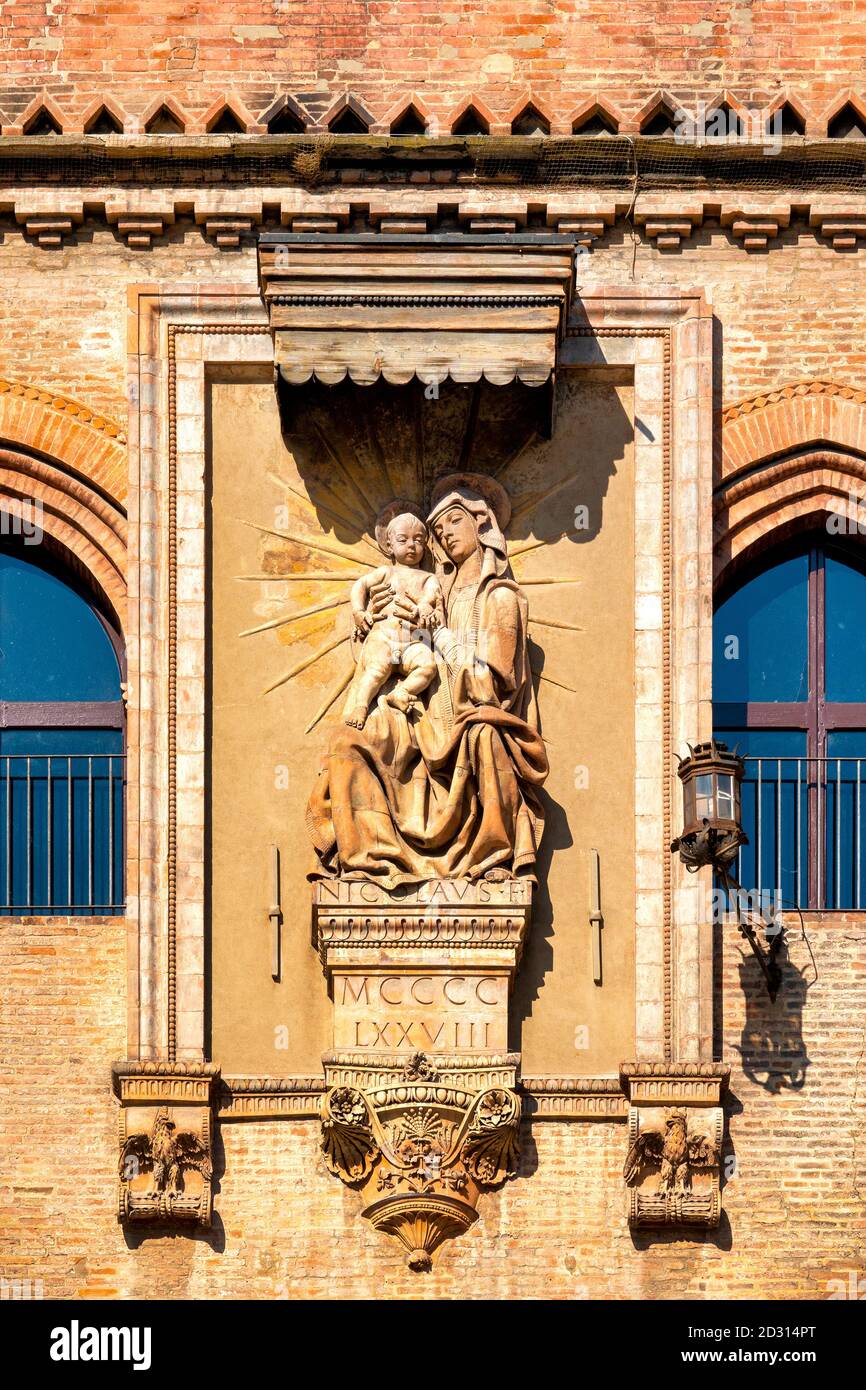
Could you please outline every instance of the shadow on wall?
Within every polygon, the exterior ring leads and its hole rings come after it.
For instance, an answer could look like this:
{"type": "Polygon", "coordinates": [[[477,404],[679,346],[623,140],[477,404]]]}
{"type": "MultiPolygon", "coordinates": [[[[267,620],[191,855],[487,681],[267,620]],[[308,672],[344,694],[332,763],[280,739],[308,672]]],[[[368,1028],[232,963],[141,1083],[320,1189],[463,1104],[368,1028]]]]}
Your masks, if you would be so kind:
{"type": "MultiPolygon", "coordinates": [[[[701,1249],[705,1246],[711,1246],[723,1252],[729,1252],[733,1247],[733,1233],[727,1213],[723,1208],[718,1228],[713,1229],[689,1228],[688,1233],[684,1238],[684,1228],[665,1228],[629,1229],[633,1248],[637,1251],[644,1251],[653,1246],[676,1246],[678,1259],[682,1261],[684,1268],[699,1266],[702,1260],[701,1249]]],[[[683,1277],[682,1285],[688,1281],[683,1277]]]]}
{"type": "MultiPolygon", "coordinates": [[[[808,992],[815,980],[811,964],[801,969],[790,958],[786,944],[783,940],[777,960],[782,972],[782,981],[775,1004],[770,1000],[758,964],[748,950],[742,949],[737,968],[745,1006],[745,1016],[739,1045],[732,1046],[740,1056],[743,1075],[773,1096],[785,1091],[798,1091],[804,1089],[810,1064],[802,1031],[803,1017],[808,992]]],[[[716,978],[721,981],[721,931],[732,929],[716,927],[716,978]]],[[[717,1015],[721,1016],[721,984],[717,1001],[717,1015]]],[[[716,1042],[721,1056],[721,1039],[716,1042]]]]}
{"type": "MultiPolygon", "coordinates": [[[[533,538],[551,543],[564,538],[578,545],[592,540],[601,527],[603,499],[633,430],[626,412],[612,404],[605,420],[605,456],[585,457],[581,439],[568,435],[569,398],[579,397],[587,373],[563,372],[556,383],[556,424],[552,439],[545,438],[550,408],[545,390],[522,385],[492,386],[483,379],[469,386],[447,381],[432,390],[416,380],[399,387],[383,381],[360,387],[348,380],[331,387],[312,381],[301,387],[278,386],[282,437],[296,464],[323,534],[345,546],[357,545],[363,535],[371,536],[376,514],[398,495],[426,506],[437,478],[463,469],[496,477],[510,495],[513,511],[506,538],[514,545],[533,538]],[[575,505],[585,505],[589,523],[575,528],[575,505]]],[[[607,374],[612,383],[623,375],[612,370],[607,374]]]]}

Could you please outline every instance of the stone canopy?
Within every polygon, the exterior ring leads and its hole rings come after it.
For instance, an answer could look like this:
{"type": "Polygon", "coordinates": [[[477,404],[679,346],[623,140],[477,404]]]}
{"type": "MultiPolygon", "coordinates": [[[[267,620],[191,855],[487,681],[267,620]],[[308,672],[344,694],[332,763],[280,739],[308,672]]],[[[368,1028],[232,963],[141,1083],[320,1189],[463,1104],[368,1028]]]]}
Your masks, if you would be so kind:
{"type": "Polygon", "coordinates": [[[313,378],[330,385],[348,378],[363,386],[382,378],[399,385],[418,377],[427,386],[450,379],[465,384],[484,378],[497,386],[517,380],[532,386],[544,385],[554,372],[557,345],[564,328],[572,291],[574,250],[572,237],[556,233],[529,233],[511,236],[415,235],[341,235],[266,233],[259,240],[259,276],[274,341],[276,368],[284,381],[295,386],[313,378]]]}

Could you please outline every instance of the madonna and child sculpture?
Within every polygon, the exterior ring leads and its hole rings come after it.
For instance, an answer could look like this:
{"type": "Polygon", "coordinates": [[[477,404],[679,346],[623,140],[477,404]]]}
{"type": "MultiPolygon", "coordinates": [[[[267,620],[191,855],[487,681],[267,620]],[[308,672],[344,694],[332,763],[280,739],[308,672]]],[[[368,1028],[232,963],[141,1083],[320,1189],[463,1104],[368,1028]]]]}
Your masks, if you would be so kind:
{"type": "Polygon", "coordinates": [[[313,877],[316,943],[332,989],[335,1051],[326,1055],[321,1145],[328,1170],[364,1194],[364,1217],[402,1242],[413,1270],[429,1269],[435,1248],[474,1223],[480,1191],[500,1184],[516,1172],[521,1104],[516,1088],[518,1056],[508,1052],[508,998],[529,919],[543,817],[540,791],[548,770],[529,658],[527,600],[511,572],[504,533],[510,517],[509,497],[495,479],[460,473],[439,480],[425,521],[416,505],[398,498],[379,515],[375,536],[389,562],[357,581],[351,592],[355,669],[340,724],[333,730],[306,816],[318,859],[313,877]]]}
{"type": "Polygon", "coordinates": [[[352,590],[356,670],[344,711],[345,725],[334,732],[308,807],[308,824],[318,858],[316,877],[374,881],[384,889],[439,880],[499,881],[526,876],[532,881],[544,819],[539,793],[548,771],[528,653],[528,603],[512,574],[503,533],[510,515],[510,499],[495,479],[462,473],[444,478],[435,487],[426,526],[414,505],[397,500],[380,515],[376,539],[392,562],[360,580],[352,590]],[[436,572],[423,568],[428,542],[432,546],[436,572]]]}

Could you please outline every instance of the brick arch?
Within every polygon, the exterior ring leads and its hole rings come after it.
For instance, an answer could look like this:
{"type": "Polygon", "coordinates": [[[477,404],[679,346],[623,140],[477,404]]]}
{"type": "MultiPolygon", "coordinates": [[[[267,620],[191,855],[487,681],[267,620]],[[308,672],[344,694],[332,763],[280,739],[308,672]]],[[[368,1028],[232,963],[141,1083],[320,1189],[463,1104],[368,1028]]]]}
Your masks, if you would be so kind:
{"type": "Polygon", "coordinates": [[[760,552],[804,530],[827,528],[829,533],[852,535],[866,543],[866,534],[861,534],[858,523],[866,520],[866,457],[832,448],[806,449],[741,472],[719,485],[714,500],[714,581],[717,589],[726,583],[738,569],[752,562],[760,552]]]}
{"type": "Polygon", "coordinates": [[[866,391],[822,378],[787,385],[727,406],[722,415],[721,455],[714,498],[714,573],[716,585],[724,583],[739,566],[776,541],[811,526],[824,526],[832,516],[849,517],[851,497],[866,499],[866,391]]]}
{"type": "Polygon", "coordinates": [[[831,381],[819,379],[796,383],[741,401],[725,409],[722,416],[722,439],[721,480],[725,481],[759,464],[799,450],[826,445],[853,454],[866,455],[866,391],[831,381]]]}
{"type": "Polygon", "coordinates": [[[10,516],[33,517],[26,509],[37,502],[41,508],[41,524],[48,545],[105,597],[124,629],[126,614],[126,517],[124,507],[127,475],[125,437],[112,421],[98,416],[80,404],[37,388],[0,381],[0,508],[10,516]]]}
{"type": "Polygon", "coordinates": [[[61,394],[49,392],[43,388],[0,378],[0,441],[47,455],[76,473],[83,476],[122,507],[126,501],[128,481],[127,469],[126,436],[116,422],[61,394]]]}

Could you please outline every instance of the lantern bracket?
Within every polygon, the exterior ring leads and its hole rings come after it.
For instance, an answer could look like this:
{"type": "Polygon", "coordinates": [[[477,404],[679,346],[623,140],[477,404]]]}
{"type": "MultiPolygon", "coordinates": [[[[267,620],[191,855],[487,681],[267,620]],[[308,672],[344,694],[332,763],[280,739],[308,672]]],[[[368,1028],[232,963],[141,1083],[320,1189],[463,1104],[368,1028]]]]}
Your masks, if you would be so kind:
{"type": "Polygon", "coordinates": [[[752,914],[743,910],[742,904],[747,892],[722,868],[720,875],[729,898],[735,902],[738,929],[747,942],[760,967],[770,999],[774,1003],[782,982],[782,971],[778,958],[783,939],[783,928],[776,923],[769,929],[765,930],[766,945],[763,945],[751,920],[752,914]]]}

